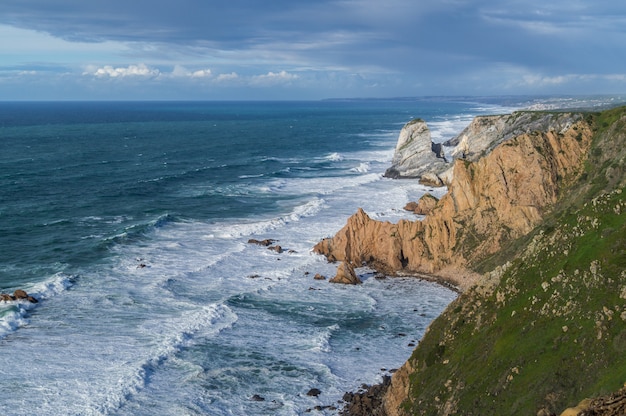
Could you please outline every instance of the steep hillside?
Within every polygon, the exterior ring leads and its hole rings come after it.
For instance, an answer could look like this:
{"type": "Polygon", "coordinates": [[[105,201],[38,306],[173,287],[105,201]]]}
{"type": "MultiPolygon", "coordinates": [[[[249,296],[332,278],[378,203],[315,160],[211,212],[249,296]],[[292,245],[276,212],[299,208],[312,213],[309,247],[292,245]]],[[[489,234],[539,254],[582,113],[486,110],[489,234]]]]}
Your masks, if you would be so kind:
{"type": "Polygon", "coordinates": [[[469,265],[484,274],[478,284],[461,295],[431,326],[405,366],[395,374],[384,401],[387,415],[546,415],[557,414],[585,398],[609,393],[620,389],[626,380],[626,191],[626,108],[620,108],[584,117],[594,134],[584,172],[559,192],[556,201],[529,233],[509,240],[500,239],[500,250],[469,265]]]}
{"type": "MultiPolygon", "coordinates": [[[[386,390],[381,401],[359,398],[346,407],[346,415],[555,415],[589,397],[606,396],[586,403],[606,403],[625,394],[620,389],[626,381],[626,123],[626,107],[595,113],[578,113],[572,123],[559,123],[559,129],[539,125],[539,130],[525,129],[497,145],[488,155],[474,161],[457,159],[448,192],[424,221],[402,221],[396,224],[372,220],[360,210],[335,237],[321,241],[315,249],[332,260],[343,260],[359,265],[363,262],[391,273],[432,272],[442,280],[452,276],[446,270],[456,272],[456,281],[465,290],[430,327],[410,358],[379,391],[386,390]],[[368,408],[364,403],[383,403],[368,408]],[[466,280],[457,276],[474,276],[466,280]]],[[[587,413],[597,415],[618,415],[621,410],[612,402],[618,413],[587,413]]],[[[490,130],[484,119],[479,130],[490,130]]],[[[580,413],[570,408],[568,416],[580,413]]]]}

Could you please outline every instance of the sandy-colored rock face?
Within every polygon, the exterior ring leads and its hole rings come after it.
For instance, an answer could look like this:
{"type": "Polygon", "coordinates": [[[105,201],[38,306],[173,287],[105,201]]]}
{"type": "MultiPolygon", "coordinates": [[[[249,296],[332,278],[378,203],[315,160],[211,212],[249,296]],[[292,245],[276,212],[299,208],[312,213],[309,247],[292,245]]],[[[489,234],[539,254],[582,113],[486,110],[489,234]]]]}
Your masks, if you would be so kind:
{"type": "Polygon", "coordinates": [[[396,224],[372,220],[361,208],[349,219],[347,224],[332,238],[323,240],[314,247],[315,252],[326,255],[331,261],[347,261],[358,267],[365,263],[386,273],[434,273],[446,267],[461,267],[499,250],[501,241],[526,234],[540,221],[543,212],[556,201],[560,187],[570,182],[580,173],[589,147],[592,133],[590,127],[582,120],[564,129],[523,134],[501,143],[488,155],[477,161],[455,160],[452,180],[448,187],[449,192],[441,199],[428,217],[422,221],[402,220],[396,224]]]}
{"type": "Polygon", "coordinates": [[[358,284],[362,283],[360,279],[357,276],[353,267],[350,263],[346,262],[342,262],[339,266],[337,270],[336,276],[328,281],[332,283],[351,284],[358,284]]]}
{"type": "Polygon", "coordinates": [[[420,198],[418,202],[409,202],[403,209],[413,212],[418,215],[426,215],[430,214],[435,207],[438,201],[438,199],[431,195],[427,193],[420,198]]]}

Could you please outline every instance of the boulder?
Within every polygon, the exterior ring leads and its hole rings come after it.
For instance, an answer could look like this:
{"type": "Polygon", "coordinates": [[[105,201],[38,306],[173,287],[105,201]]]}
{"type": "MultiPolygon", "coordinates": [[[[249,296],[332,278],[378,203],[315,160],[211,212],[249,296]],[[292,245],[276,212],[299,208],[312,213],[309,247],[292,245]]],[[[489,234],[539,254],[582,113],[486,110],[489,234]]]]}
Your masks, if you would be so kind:
{"type": "Polygon", "coordinates": [[[268,250],[271,250],[276,252],[277,253],[283,253],[283,250],[281,246],[279,245],[274,246],[268,247],[268,250]]]}
{"type": "Polygon", "coordinates": [[[315,273],[314,279],[317,280],[325,280],[326,278],[326,277],[318,273],[316,275],[315,273]]]}
{"type": "Polygon", "coordinates": [[[419,182],[421,184],[427,186],[439,187],[444,186],[444,182],[438,175],[433,172],[426,172],[420,177],[419,182]]]}
{"type": "Polygon", "coordinates": [[[357,284],[362,283],[360,279],[356,276],[355,271],[353,267],[350,263],[346,262],[342,262],[337,269],[337,273],[335,277],[328,281],[332,283],[351,284],[357,284]]]}
{"type": "Polygon", "coordinates": [[[307,392],[307,396],[317,397],[318,396],[321,394],[321,390],[320,390],[316,388],[312,388],[307,392]]]}
{"type": "Polygon", "coordinates": [[[12,296],[8,294],[3,293],[1,294],[0,295],[0,301],[12,301],[16,299],[12,296]]]}
{"type": "Polygon", "coordinates": [[[409,202],[403,209],[413,212],[418,215],[429,215],[437,204],[438,199],[430,194],[427,193],[422,196],[418,202],[409,202]]]}
{"type": "Polygon", "coordinates": [[[28,295],[26,291],[19,289],[15,291],[13,295],[15,299],[28,299],[28,295]]]}

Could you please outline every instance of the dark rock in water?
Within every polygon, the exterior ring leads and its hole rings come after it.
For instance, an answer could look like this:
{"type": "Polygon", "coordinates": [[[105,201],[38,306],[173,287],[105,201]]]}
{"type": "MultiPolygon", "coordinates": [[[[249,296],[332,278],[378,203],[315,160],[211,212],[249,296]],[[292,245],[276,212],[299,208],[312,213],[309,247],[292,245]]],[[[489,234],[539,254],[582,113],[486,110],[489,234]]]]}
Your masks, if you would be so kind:
{"type": "Polygon", "coordinates": [[[275,245],[277,246],[268,247],[268,250],[272,250],[280,254],[281,253],[283,253],[283,250],[281,246],[279,245],[275,245]]]}
{"type": "Polygon", "coordinates": [[[392,167],[391,167],[387,169],[384,174],[385,177],[393,179],[397,179],[401,178],[400,172],[396,169],[392,167]]]}
{"type": "Polygon", "coordinates": [[[16,299],[27,299],[28,297],[28,293],[23,290],[19,289],[15,291],[13,295],[16,299]]]}
{"type": "Polygon", "coordinates": [[[343,395],[343,399],[346,403],[340,414],[343,416],[385,416],[385,413],[382,400],[391,383],[391,376],[384,376],[381,384],[366,387],[365,391],[356,393],[349,392],[343,395]]]}
{"type": "Polygon", "coordinates": [[[322,391],[316,388],[312,388],[307,392],[307,396],[311,396],[316,397],[320,395],[322,391]]]}
{"type": "Polygon", "coordinates": [[[315,273],[314,280],[325,280],[326,278],[326,277],[318,273],[316,275],[315,273]]]}
{"type": "Polygon", "coordinates": [[[269,246],[276,242],[276,240],[270,239],[259,240],[255,239],[250,239],[249,238],[248,243],[253,244],[255,244],[263,246],[269,246]]]}
{"type": "Polygon", "coordinates": [[[250,400],[259,402],[264,401],[265,401],[265,398],[257,394],[256,394],[252,396],[250,400]]]}
{"type": "Polygon", "coordinates": [[[0,301],[4,301],[6,302],[10,301],[23,300],[27,300],[32,303],[38,303],[39,301],[34,297],[30,295],[25,291],[21,289],[16,289],[18,290],[15,290],[13,295],[6,294],[4,293],[0,293],[0,301]]]}

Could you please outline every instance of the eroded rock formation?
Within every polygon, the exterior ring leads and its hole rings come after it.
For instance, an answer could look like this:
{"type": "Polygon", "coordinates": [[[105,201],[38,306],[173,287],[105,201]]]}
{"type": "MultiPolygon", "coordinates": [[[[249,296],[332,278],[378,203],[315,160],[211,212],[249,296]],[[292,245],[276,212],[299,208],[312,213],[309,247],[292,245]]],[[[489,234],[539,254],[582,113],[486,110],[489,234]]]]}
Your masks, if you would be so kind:
{"type": "MultiPolygon", "coordinates": [[[[445,156],[441,144],[434,144],[431,139],[431,134],[426,122],[420,119],[414,119],[405,125],[400,132],[392,161],[392,166],[385,173],[385,177],[396,178],[420,178],[426,173],[431,174],[426,178],[433,182],[432,177],[443,171],[448,167],[445,160],[445,156]]],[[[440,186],[444,183],[436,179],[433,185],[440,186]]]]}
{"type": "Polygon", "coordinates": [[[358,284],[362,283],[356,274],[354,267],[350,263],[346,262],[342,262],[339,266],[337,270],[336,276],[328,281],[332,283],[349,284],[358,284]]]}
{"type": "MultiPolygon", "coordinates": [[[[591,127],[580,117],[568,116],[567,120],[579,119],[576,123],[566,122],[557,115],[548,125],[548,130],[522,134],[504,141],[486,156],[474,162],[460,159],[455,160],[452,180],[448,187],[448,192],[436,205],[429,216],[422,221],[402,220],[395,224],[373,220],[361,209],[349,219],[347,223],[334,237],[323,240],[314,247],[315,252],[325,255],[330,261],[346,261],[357,267],[365,264],[387,273],[436,273],[446,268],[461,268],[497,251],[502,241],[525,235],[540,221],[543,212],[555,202],[561,188],[569,183],[580,174],[590,146],[592,134],[591,127]],[[564,123],[561,129],[549,128],[560,123],[564,123]]],[[[495,130],[509,131],[514,127],[498,127],[502,118],[495,118],[495,130]]]]}

